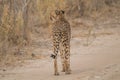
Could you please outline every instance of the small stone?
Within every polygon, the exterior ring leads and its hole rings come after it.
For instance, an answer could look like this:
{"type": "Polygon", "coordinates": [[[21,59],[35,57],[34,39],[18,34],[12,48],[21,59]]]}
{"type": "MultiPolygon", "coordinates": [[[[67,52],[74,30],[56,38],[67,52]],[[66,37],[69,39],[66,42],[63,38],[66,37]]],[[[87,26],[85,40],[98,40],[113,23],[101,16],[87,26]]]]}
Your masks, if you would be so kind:
{"type": "Polygon", "coordinates": [[[3,69],[3,71],[6,71],[6,69],[3,69]]]}

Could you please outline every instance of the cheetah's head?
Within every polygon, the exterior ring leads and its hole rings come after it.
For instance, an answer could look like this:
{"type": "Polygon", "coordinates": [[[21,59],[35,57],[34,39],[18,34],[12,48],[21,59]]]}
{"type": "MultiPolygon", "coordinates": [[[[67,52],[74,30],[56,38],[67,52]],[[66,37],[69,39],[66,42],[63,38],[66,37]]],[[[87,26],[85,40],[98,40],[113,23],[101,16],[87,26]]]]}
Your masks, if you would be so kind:
{"type": "Polygon", "coordinates": [[[57,21],[64,18],[64,15],[65,11],[61,10],[56,10],[50,14],[50,20],[53,22],[57,21]]]}

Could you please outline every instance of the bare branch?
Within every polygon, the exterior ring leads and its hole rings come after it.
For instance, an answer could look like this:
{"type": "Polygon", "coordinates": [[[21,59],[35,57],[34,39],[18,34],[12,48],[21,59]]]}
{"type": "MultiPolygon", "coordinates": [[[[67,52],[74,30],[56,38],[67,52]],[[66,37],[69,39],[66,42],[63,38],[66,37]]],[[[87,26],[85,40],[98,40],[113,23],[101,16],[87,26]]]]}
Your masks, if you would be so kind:
{"type": "Polygon", "coordinates": [[[25,9],[30,2],[30,0],[24,0],[24,6],[22,8],[23,13],[25,10],[25,9]]]}

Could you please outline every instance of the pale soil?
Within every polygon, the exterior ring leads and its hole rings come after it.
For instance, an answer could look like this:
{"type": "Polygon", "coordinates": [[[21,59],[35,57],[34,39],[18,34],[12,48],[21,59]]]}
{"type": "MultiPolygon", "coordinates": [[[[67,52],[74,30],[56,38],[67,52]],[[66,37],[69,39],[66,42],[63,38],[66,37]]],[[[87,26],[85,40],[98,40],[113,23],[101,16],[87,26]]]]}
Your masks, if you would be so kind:
{"type": "MultiPolygon", "coordinates": [[[[62,72],[61,71],[61,63],[59,58],[58,60],[60,76],[54,76],[53,73],[53,60],[49,57],[47,57],[43,59],[33,60],[29,60],[25,61],[25,65],[24,65],[21,67],[17,67],[11,70],[1,70],[0,73],[0,80],[120,80],[120,28],[118,27],[115,28],[105,29],[104,34],[97,35],[96,38],[90,37],[93,41],[89,46],[86,46],[86,38],[75,36],[74,35],[71,41],[71,64],[72,74],[68,75],[66,75],[62,72]],[[110,33],[112,34],[108,34],[108,32],[110,33]]],[[[34,52],[39,53],[37,54],[42,53],[46,55],[50,55],[52,52],[52,50],[50,49],[46,49],[44,45],[42,48],[39,48],[38,45],[34,51],[34,52]]],[[[76,29],[76,33],[74,30],[73,34],[77,34],[77,30],[79,29],[76,29]]],[[[43,40],[44,42],[46,41],[44,40],[43,40]]],[[[102,33],[102,30],[101,31],[102,33]]]]}

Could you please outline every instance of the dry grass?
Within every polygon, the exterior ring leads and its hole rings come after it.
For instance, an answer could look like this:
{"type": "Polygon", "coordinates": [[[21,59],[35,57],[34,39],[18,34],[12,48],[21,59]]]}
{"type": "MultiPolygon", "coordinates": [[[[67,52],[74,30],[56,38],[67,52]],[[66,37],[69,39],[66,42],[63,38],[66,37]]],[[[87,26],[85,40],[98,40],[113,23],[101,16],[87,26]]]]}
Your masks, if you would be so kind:
{"type": "Polygon", "coordinates": [[[17,60],[14,60],[18,58],[14,55],[21,55],[20,50],[26,43],[26,42],[23,37],[23,28],[24,30],[23,25],[23,20],[22,16],[23,17],[21,12],[19,11],[17,14],[15,21],[15,24],[14,21],[14,17],[13,13],[10,13],[9,8],[9,6],[8,5],[4,5],[3,10],[2,17],[1,17],[0,32],[0,63],[7,64],[5,65],[10,64],[11,64],[11,63],[16,61],[17,60]]]}
{"type": "MultiPolygon", "coordinates": [[[[8,4],[0,5],[0,12],[2,12],[0,15],[0,57],[0,62],[3,62],[3,64],[8,64],[12,62],[16,61],[16,59],[19,59],[16,55],[20,56],[24,54],[24,58],[31,58],[31,52],[29,48],[23,53],[21,53],[21,50],[24,50],[26,44],[30,44],[31,46],[32,41],[32,39],[34,43],[34,38],[43,39],[50,38],[49,30],[51,30],[47,27],[50,25],[49,18],[49,14],[56,9],[61,9],[65,10],[66,14],[66,17],[71,23],[72,28],[83,29],[83,32],[77,33],[77,34],[73,32],[73,37],[80,37],[78,36],[84,37],[88,37],[88,41],[90,36],[94,36],[94,35],[92,32],[95,26],[96,27],[98,26],[94,25],[90,25],[77,22],[73,22],[71,21],[77,18],[84,18],[86,19],[91,18],[95,24],[98,19],[105,20],[105,18],[111,17],[112,18],[116,16],[120,16],[119,14],[120,10],[119,11],[120,5],[119,6],[120,2],[119,0],[31,0],[31,2],[29,5],[30,9],[29,7],[28,27],[29,26],[26,30],[27,31],[23,30],[26,28],[24,21],[25,22],[22,10],[21,9],[19,6],[20,6],[22,0],[20,0],[20,2],[18,1],[16,16],[14,15],[14,11],[10,11],[9,4],[8,2],[8,4]],[[27,41],[24,36],[26,36],[28,37],[27,41]]],[[[108,32],[106,33],[105,31],[105,33],[95,34],[96,36],[105,35],[109,35],[113,33],[108,32]]],[[[41,55],[38,57],[36,58],[41,58],[41,55]]],[[[23,59],[22,57],[19,58],[23,59]]],[[[7,2],[7,0],[6,1],[3,2],[7,2]]]]}

